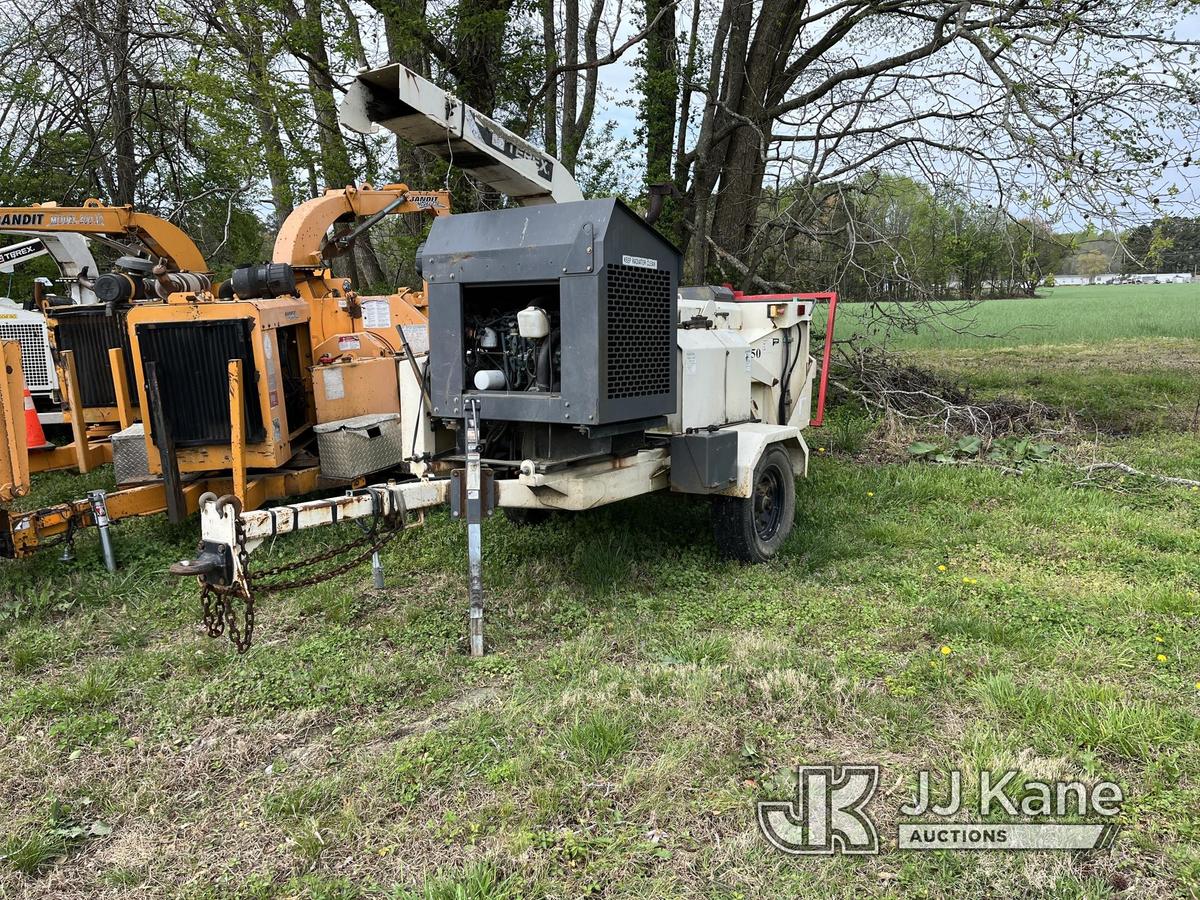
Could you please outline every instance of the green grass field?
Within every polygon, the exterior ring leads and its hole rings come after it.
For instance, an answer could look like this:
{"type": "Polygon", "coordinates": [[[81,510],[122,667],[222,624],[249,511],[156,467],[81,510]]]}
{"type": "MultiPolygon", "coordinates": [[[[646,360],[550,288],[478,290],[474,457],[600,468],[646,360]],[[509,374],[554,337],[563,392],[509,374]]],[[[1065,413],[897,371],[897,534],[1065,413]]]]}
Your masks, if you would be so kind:
{"type": "MultiPolygon", "coordinates": [[[[812,435],[811,476],[800,484],[796,529],[777,561],[755,568],[721,562],[712,546],[706,505],[677,497],[650,497],[531,529],[495,518],[484,529],[493,653],[478,662],[465,657],[465,533],[443,513],[399,538],[384,554],[390,586],[375,592],[365,569],[308,591],[263,599],[256,645],[244,658],[200,633],[195,585],[167,579],[164,566],[194,547],[196,527],[125,521],[115,529],[121,573],[104,574],[93,533],[79,538],[75,563],[59,564],[54,554],[0,565],[0,869],[0,896],[243,898],[788,897],[1037,897],[1196,896],[1200,881],[1200,492],[1132,476],[1082,483],[1077,463],[1117,459],[1148,471],[1200,478],[1200,443],[1184,399],[1200,392],[1200,340],[1167,314],[1160,333],[1105,332],[1109,308],[1061,290],[1047,301],[989,303],[978,311],[995,323],[1065,303],[1091,303],[1084,312],[1051,313],[1062,336],[1042,329],[1035,345],[909,346],[914,357],[989,394],[1013,393],[1109,417],[1054,438],[1057,456],[1017,477],[979,465],[941,466],[899,460],[849,404],[812,435]],[[1123,831],[1111,852],[896,852],[896,812],[920,769],[1019,770],[1023,779],[1116,779],[1124,788],[1123,831]],[[786,797],[795,763],[872,762],[884,767],[874,811],[885,852],[865,858],[792,858],[772,851],[756,830],[754,801],[786,797]]],[[[328,530],[295,536],[256,553],[258,566],[305,557],[333,539],[328,530]]],[[[112,476],[39,478],[37,502],[74,495],[112,476]]],[[[1139,307],[1155,288],[1100,288],[1116,307],[1139,307]]],[[[1145,329],[1157,311],[1126,315],[1145,329]]]]}
{"type": "MultiPolygon", "coordinates": [[[[1061,287],[1039,290],[1037,298],[985,302],[972,306],[951,302],[934,306],[955,312],[941,324],[913,333],[892,334],[892,346],[898,349],[952,349],[1107,343],[1112,341],[1160,338],[1200,339],[1200,283],[1171,285],[1128,285],[1061,287]]],[[[845,303],[839,308],[839,337],[866,330],[876,319],[865,304],[845,303]]],[[[897,308],[893,304],[884,306],[884,310],[897,308]]]]}

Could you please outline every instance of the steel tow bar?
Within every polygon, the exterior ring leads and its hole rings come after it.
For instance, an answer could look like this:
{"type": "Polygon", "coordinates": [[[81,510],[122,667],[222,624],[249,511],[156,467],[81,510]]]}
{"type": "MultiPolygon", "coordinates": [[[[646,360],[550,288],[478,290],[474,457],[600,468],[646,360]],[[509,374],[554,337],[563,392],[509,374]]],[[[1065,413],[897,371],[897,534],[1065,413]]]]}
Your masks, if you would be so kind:
{"type": "MultiPolygon", "coordinates": [[[[253,628],[255,596],[313,585],[345,573],[371,558],[378,559],[381,548],[404,529],[423,523],[423,510],[446,503],[449,479],[430,478],[380,484],[340,497],[287,504],[271,508],[244,511],[234,496],[218,498],[210,494],[200,497],[201,541],[196,556],[175,563],[169,568],[173,575],[199,578],[206,627],[213,637],[228,629],[240,653],[248,649],[253,628]],[[359,537],[301,560],[294,560],[251,574],[249,557],[256,548],[277,536],[300,530],[368,519],[374,523],[359,537]],[[234,634],[233,601],[242,600],[246,612],[243,629],[234,634]],[[313,565],[346,556],[345,561],[321,571],[312,571],[313,565]],[[297,576],[287,580],[277,580],[287,574],[297,576]]],[[[382,564],[375,567],[378,578],[382,576],[382,564]]]]}

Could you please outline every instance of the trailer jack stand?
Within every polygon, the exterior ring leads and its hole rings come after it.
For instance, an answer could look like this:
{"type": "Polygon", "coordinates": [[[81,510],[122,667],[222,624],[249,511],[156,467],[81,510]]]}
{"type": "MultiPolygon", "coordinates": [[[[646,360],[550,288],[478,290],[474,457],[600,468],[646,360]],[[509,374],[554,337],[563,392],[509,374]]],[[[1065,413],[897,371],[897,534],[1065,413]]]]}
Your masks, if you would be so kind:
{"type": "Polygon", "coordinates": [[[375,551],[372,555],[371,563],[372,567],[372,571],[373,587],[378,590],[383,590],[386,586],[384,572],[379,552],[375,551]]]}
{"type": "Polygon", "coordinates": [[[478,401],[473,399],[466,403],[466,514],[468,538],[469,610],[469,634],[470,656],[481,658],[484,654],[484,597],[482,571],[481,529],[483,512],[481,485],[481,458],[479,446],[479,418],[478,401]]]}
{"type": "Polygon", "coordinates": [[[110,521],[108,513],[106,493],[102,490],[95,490],[88,493],[88,499],[91,505],[93,519],[99,533],[104,563],[108,572],[115,573],[117,569],[117,565],[110,530],[110,521]]]}

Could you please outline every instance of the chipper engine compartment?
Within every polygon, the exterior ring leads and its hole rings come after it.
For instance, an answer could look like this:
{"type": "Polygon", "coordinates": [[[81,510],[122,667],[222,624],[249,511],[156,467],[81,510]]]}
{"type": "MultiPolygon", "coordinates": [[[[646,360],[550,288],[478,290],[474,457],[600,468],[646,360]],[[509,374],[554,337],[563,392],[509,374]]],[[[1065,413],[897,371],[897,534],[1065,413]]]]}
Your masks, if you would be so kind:
{"type": "Polygon", "coordinates": [[[420,259],[430,301],[430,380],[433,418],[445,426],[463,417],[469,403],[479,410],[481,454],[495,468],[541,470],[606,454],[631,452],[648,445],[647,429],[664,423],[676,404],[676,374],[672,361],[679,252],[618,200],[596,200],[452,217],[434,223],[420,259]]]}

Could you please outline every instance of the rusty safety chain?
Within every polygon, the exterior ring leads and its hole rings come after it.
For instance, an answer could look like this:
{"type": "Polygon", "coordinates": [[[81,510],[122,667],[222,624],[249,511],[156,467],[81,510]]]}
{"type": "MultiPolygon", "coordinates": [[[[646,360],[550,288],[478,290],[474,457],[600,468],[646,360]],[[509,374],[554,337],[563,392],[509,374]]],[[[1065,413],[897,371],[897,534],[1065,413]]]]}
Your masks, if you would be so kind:
{"type": "Polygon", "coordinates": [[[251,645],[255,624],[255,602],[258,595],[313,586],[348,572],[371,557],[405,529],[406,515],[391,516],[386,528],[379,529],[380,518],[377,513],[369,529],[365,529],[362,536],[303,560],[282,564],[251,575],[248,552],[240,518],[236,522],[239,564],[244,577],[242,584],[228,586],[211,584],[201,577],[202,621],[209,637],[218,637],[227,631],[239,654],[246,653],[251,645]],[[365,545],[366,549],[356,556],[330,569],[292,580],[262,584],[258,580],[289,571],[302,570],[340,556],[365,545]],[[236,602],[240,599],[243,604],[242,624],[239,628],[236,602]]]}

